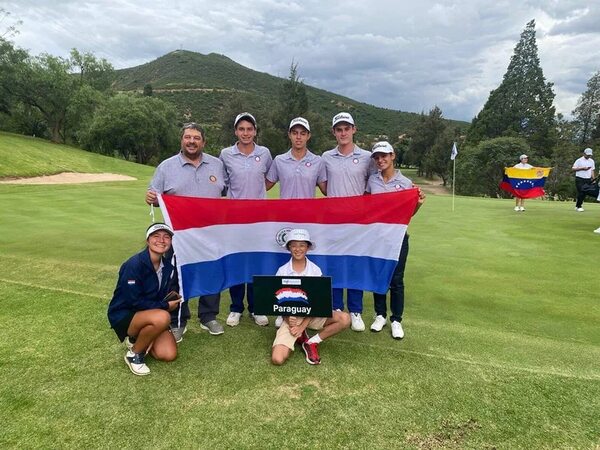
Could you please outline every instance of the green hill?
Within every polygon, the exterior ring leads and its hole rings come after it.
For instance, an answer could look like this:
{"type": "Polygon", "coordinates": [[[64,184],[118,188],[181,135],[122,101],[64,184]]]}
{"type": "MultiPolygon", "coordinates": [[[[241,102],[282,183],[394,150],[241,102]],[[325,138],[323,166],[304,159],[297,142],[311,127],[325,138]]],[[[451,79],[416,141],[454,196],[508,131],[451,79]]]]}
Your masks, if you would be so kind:
{"type": "Polygon", "coordinates": [[[155,168],[137,164],[119,159],[105,156],[64,145],[58,145],[42,139],[0,132],[0,178],[11,177],[27,177],[57,174],[63,172],[99,173],[107,172],[131,176],[143,180],[146,184],[152,175],[155,168]]]}
{"type": "MultiPolygon", "coordinates": [[[[174,103],[181,114],[210,125],[219,124],[219,116],[225,105],[235,98],[241,98],[245,104],[252,106],[253,111],[271,111],[284,79],[252,70],[239,64],[225,56],[213,53],[206,55],[178,49],[153,61],[136,67],[119,70],[114,86],[119,91],[142,91],[145,85],[151,84],[155,96],[174,103]]],[[[380,108],[317,88],[306,86],[311,110],[320,114],[328,123],[338,111],[350,111],[355,117],[362,132],[367,134],[376,135],[383,133],[394,135],[405,132],[419,116],[418,114],[380,108]]],[[[466,122],[452,121],[457,124],[466,125],[466,122]]]]}

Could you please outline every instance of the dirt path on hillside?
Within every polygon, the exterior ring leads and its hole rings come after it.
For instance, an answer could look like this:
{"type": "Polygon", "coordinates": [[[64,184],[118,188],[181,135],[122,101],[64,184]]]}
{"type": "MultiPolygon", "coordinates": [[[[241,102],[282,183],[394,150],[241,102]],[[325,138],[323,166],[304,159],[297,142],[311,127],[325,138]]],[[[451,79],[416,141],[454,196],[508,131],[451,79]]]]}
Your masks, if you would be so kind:
{"type": "Polygon", "coordinates": [[[47,176],[24,178],[6,178],[0,179],[0,184],[34,184],[38,185],[47,184],[74,184],[99,182],[122,181],[132,181],[137,180],[136,178],[124,175],[109,173],[78,173],[64,172],[59,174],[47,176]]]}

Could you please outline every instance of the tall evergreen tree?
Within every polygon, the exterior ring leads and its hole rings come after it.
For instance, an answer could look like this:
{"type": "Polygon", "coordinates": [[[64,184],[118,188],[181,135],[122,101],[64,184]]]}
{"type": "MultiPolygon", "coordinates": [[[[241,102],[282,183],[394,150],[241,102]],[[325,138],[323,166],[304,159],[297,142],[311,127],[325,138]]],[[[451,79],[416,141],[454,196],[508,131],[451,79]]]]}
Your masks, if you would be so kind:
{"type": "Polygon", "coordinates": [[[439,136],[443,133],[447,125],[443,118],[443,114],[441,110],[438,106],[434,106],[427,115],[421,113],[418,121],[410,132],[411,138],[410,145],[404,158],[404,162],[410,165],[417,166],[419,175],[432,176],[434,172],[431,167],[426,164],[428,152],[430,152],[439,136]]]}
{"type": "Polygon", "coordinates": [[[556,142],[554,98],[553,84],[545,80],[538,56],[535,27],[535,21],[531,20],[526,26],[515,48],[502,82],[499,87],[492,91],[484,107],[474,119],[468,133],[468,142],[475,144],[483,140],[503,136],[518,136],[524,138],[530,146],[549,157],[556,142]]]}
{"type": "Polygon", "coordinates": [[[600,132],[600,103],[600,71],[597,71],[588,81],[586,90],[579,99],[576,107],[572,113],[575,119],[576,124],[577,136],[578,141],[582,144],[588,142],[596,132],[600,132]]]}

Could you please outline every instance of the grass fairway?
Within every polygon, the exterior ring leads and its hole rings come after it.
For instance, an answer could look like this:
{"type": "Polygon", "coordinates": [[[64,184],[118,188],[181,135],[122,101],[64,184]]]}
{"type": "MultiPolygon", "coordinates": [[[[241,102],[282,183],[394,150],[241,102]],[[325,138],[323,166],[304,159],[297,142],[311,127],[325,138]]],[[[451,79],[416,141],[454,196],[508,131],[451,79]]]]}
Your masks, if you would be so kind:
{"type": "MultiPolygon", "coordinates": [[[[572,203],[527,201],[525,213],[514,213],[512,201],[457,197],[455,213],[451,211],[451,197],[431,195],[410,226],[410,252],[406,276],[405,340],[393,341],[388,325],[380,334],[345,332],[321,345],[322,366],[309,366],[298,353],[283,367],[272,367],[269,359],[274,327],[258,328],[245,315],[240,325],[215,338],[201,331],[197,323],[190,323],[177,360],[169,365],[151,360],[149,377],[132,376],[123,361],[123,348],[108,325],[106,311],[121,262],[144,246],[143,233],[150,220],[142,197],[153,169],[110,160],[111,170],[99,159],[89,171],[108,171],[136,176],[139,181],[75,185],[33,186],[0,185],[1,229],[0,320],[3,335],[0,341],[0,448],[439,448],[597,448],[600,444],[600,334],[595,263],[600,237],[591,233],[600,223],[600,206],[588,204],[585,214],[574,213],[572,203]]],[[[369,326],[373,301],[369,293],[365,299],[365,320],[369,326]]],[[[227,316],[229,297],[223,294],[221,320],[227,316]]]]}

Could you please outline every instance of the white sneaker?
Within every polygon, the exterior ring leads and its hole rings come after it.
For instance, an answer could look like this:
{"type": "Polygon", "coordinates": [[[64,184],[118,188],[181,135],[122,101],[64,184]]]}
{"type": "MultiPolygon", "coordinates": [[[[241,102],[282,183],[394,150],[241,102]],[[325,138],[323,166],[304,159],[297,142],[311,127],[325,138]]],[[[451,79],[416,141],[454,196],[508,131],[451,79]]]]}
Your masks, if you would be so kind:
{"type": "Polygon", "coordinates": [[[124,357],[126,363],[130,369],[133,374],[142,376],[150,373],[150,370],[147,366],[144,361],[144,355],[140,353],[134,353],[133,351],[129,350],[124,357]]]}
{"type": "Polygon", "coordinates": [[[525,209],[522,205],[520,208],[519,206],[520,211],[525,211],[525,209]]]}
{"type": "Polygon", "coordinates": [[[251,312],[250,316],[258,326],[268,326],[269,322],[267,316],[263,315],[256,315],[252,313],[251,312]]]}
{"type": "Polygon", "coordinates": [[[362,319],[361,314],[362,313],[350,313],[351,317],[351,329],[354,331],[364,331],[365,329],[365,325],[362,319]]]}
{"type": "Polygon", "coordinates": [[[575,211],[580,212],[584,212],[584,209],[581,207],[579,207],[575,209],[577,210],[575,211]]]}
{"type": "Polygon", "coordinates": [[[514,211],[518,211],[516,212],[520,211],[520,210],[519,206],[515,206],[514,209],[514,211]]]}
{"type": "Polygon", "coordinates": [[[599,234],[600,234],[600,227],[596,229],[592,232],[599,234]]]}
{"type": "Polygon", "coordinates": [[[283,318],[282,316],[278,316],[275,321],[275,326],[276,328],[280,328],[283,322],[283,318]]]}
{"type": "Polygon", "coordinates": [[[230,312],[226,320],[226,324],[229,326],[234,327],[238,325],[239,325],[240,319],[242,315],[241,313],[235,312],[230,312]]]}
{"type": "Polygon", "coordinates": [[[370,328],[371,331],[376,332],[380,332],[386,324],[387,323],[387,319],[381,315],[377,315],[375,319],[370,328]]]}
{"type": "Polygon", "coordinates": [[[402,339],[404,336],[404,331],[402,326],[400,322],[394,321],[391,325],[392,337],[395,339],[402,339]]]}

